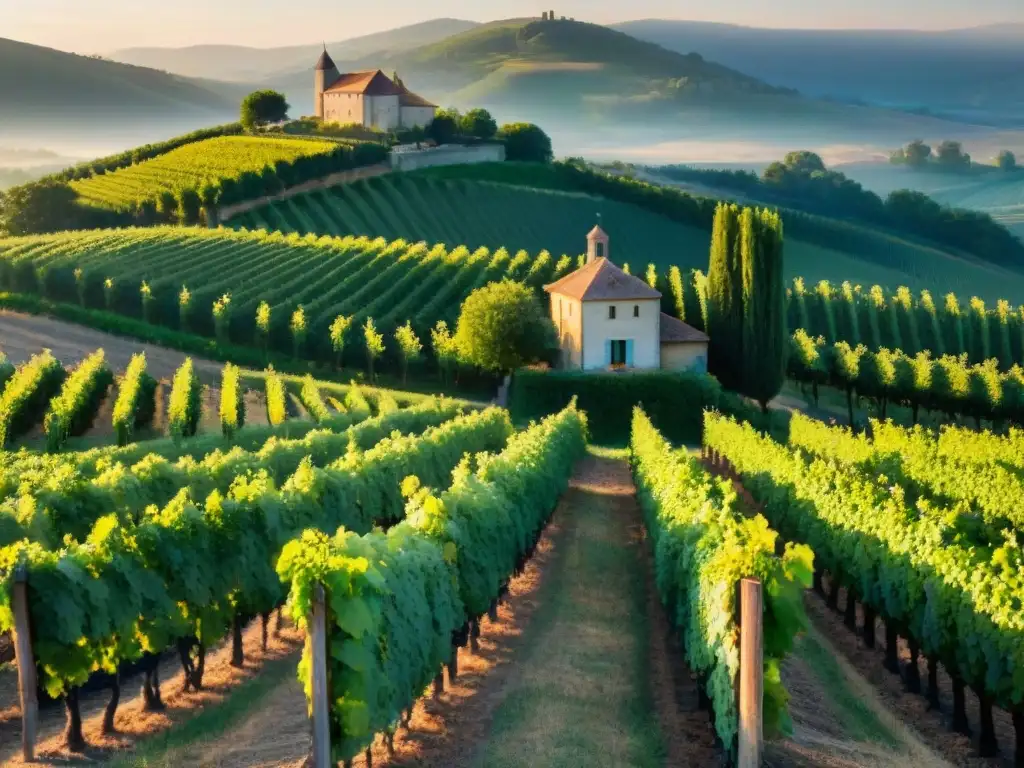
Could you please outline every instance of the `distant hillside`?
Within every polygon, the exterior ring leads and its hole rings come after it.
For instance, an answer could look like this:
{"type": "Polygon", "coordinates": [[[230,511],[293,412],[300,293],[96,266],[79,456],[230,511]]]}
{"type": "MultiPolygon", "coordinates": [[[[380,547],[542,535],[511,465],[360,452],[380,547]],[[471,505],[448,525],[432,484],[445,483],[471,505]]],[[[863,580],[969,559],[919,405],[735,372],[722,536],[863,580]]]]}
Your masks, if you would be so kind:
{"type": "MultiPolygon", "coordinates": [[[[615,110],[632,105],[639,109],[662,111],[701,96],[731,97],[755,95],[781,96],[784,92],[749,76],[691,54],[685,56],[600,25],[568,20],[513,19],[484,24],[434,43],[393,55],[377,55],[350,59],[330,51],[341,70],[374,67],[398,71],[407,85],[441,103],[471,104],[500,107],[615,110]]],[[[306,102],[311,74],[306,71],[276,78],[273,83],[306,102]]]]}
{"type": "Polygon", "coordinates": [[[183,78],[157,71],[59,51],[0,38],[0,102],[3,106],[3,127],[14,124],[33,125],[49,121],[60,121],[70,123],[113,121],[126,118],[144,118],[179,117],[188,114],[210,118],[237,112],[240,90],[217,82],[183,78]]]}
{"type": "Polygon", "coordinates": [[[615,25],[618,30],[681,53],[694,52],[742,71],[754,73],[773,85],[795,88],[810,96],[869,102],[878,105],[909,109],[930,109],[933,113],[967,121],[1024,124],[1024,24],[1009,24],[939,32],[888,30],[797,30],[763,29],[713,23],[665,20],[642,20],[615,25]]]}
{"type": "MultiPolygon", "coordinates": [[[[321,43],[260,49],[252,47],[225,45],[201,45],[179,48],[128,48],[109,53],[108,57],[116,61],[159,69],[190,77],[215,77],[222,80],[253,83],[292,70],[311,70],[321,50],[321,43]]],[[[326,44],[333,55],[340,59],[355,59],[375,54],[388,55],[435,42],[477,26],[476,22],[447,18],[442,18],[368,35],[326,44]]]]}

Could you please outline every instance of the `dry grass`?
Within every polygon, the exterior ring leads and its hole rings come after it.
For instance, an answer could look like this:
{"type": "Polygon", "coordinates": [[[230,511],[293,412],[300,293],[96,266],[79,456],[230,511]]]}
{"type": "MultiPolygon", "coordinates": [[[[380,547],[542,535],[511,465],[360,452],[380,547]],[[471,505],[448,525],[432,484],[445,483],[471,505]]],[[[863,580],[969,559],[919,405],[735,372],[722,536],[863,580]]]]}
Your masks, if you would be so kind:
{"type": "MultiPolygon", "coordinates": [[[[49,707],[42,710],[36,765],[70,765],[103,762],[121,757],[126,752],[144,745],[146,741],[181,726],[206,709],[224,703],[236,688],[260,674],[267,665],[287,664],[293,671],[301,644],[301,634],[295,628],[285,627],[278,638],[271,636],[266,654],[262,651],[260,622],[256,619],[244,633],[245,665],[239,669],[230,666],[230,643],[223,644],[208,654],[202,692],[182,693],[183,676],[176,657],[167,657],[160,665],[161,688],[166,709],[162,712],[149,713],[142,711],[142,696],[132,694],[141,683],[141,676],[122,682],[122,697],[115,721],[117,734],[108,736],[101,733],[102,713],[109,696],[106,690],[82,696],[83,731],[90,748],[83,754],[69,753],[62,745],[64,718],[62,706],[49,707]]],[[[22,765],[16,738],[9,741],[5,736],[0,759],[6,765],[22,765]]]]}

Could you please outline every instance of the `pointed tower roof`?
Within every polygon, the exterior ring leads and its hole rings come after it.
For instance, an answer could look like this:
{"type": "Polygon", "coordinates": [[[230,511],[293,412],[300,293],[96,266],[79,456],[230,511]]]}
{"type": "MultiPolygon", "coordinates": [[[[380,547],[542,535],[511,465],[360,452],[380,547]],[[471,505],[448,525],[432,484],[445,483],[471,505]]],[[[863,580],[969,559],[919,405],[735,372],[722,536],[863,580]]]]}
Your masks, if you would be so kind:
{"type": "Polygon", "coordinates": [[[317,71],[323,71],[336,70],[336,66],[329,54],[327,52],[325,44],[324,49],[316,64],[315,69],[317,71]]]}
{"type": "Polygon", "coordinates": [[[588,234],[586,239],[591,240],[601,239],[608,240],[609,238],[606,232],[602,229],[598,223],[588,234]]]}

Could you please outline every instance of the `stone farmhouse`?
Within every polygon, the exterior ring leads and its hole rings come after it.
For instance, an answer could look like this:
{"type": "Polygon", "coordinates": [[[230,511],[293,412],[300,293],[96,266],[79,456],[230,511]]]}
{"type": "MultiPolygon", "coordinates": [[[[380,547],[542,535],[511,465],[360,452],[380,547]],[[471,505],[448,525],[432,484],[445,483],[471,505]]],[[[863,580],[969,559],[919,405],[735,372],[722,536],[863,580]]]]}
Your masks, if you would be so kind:
{"type": "Polygon", "coordinates": [[[420,96],[410,91],[400,82],[395,82],[379,69],[341,74],[325,48],[315,67],[314,82],[314,114],[325,122],[361,124],[366,127],[389,131],[405,128],[424,127],[433,120],[437,107],[420,96]]]}
{"type": "Polygon", "coordinates": [[[608,259],[609,236],[597,225],[587,236],[588,246],[586,265],[544,288],[550,296],[550,312],[557,329],[560,351],[560,369],[605,370],[654,369],[707,371],[707,352],[709,337],[702,332],[661,311],[661,293],[642,280],[625,272],[608,259]]]}

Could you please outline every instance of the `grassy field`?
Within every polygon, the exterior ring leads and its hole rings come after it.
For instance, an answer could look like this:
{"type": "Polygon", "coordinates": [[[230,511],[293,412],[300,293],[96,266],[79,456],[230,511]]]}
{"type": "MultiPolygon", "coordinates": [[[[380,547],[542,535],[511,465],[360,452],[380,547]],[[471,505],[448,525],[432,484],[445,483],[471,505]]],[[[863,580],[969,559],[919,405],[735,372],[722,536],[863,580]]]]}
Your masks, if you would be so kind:
{"type": "Polygon", "coordinates": [[[118,209],[133,206],[137,201],[154,199],[163,191],[175,192],[183,188],[199,189],[205,182],[228,178],[236,179],[245,171],[258,173],[280,161],[294,162],[297,158],[328,154],[337,148],[336,144],[324,141],[238,136],[223,136],[186,145],[153,159],[110,173],[71,183],[81,200],[87,204],[118,209]]]}
{"type": "MultiPolygon", "coordinates": [[[[610,234],[612,260],[641,272],[649,264],[707,269],[711,232],[685,225],[634,205],[566,190],[502,183],[489,179],[496,171],[469,166],[422,173],[394,174],[309,193],[252,210],[229,221],[228,226],[304,233],[350,234],[465,244],[472,249],[480,246],[575,255],[585,250],[585,235],[600,214],[602,225],[610,234]]],[[[822,220],[836,231],[837,248],[830,248],[788,237],[785,266],[788,277],[802,276],[809,285],[822,280],[868,285],[899,286],[978,296],[990,301],[1024,292],[1024,275],[961,258],[930,247],[853,225],[822,220]],[[854,240],[859,249],[838,246],[854,240]]]]}

